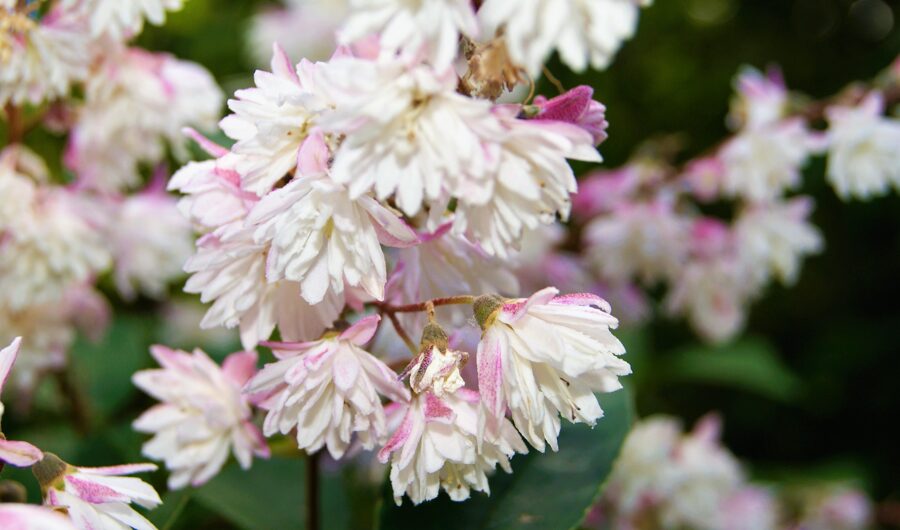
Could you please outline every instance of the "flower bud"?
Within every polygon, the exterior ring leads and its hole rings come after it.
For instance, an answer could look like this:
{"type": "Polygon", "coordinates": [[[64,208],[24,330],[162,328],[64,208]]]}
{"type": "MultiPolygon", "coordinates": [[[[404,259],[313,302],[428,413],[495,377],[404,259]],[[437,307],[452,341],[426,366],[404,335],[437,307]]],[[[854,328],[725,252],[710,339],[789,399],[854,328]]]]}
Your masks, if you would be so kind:
{"type": "Polygon", "coordinates": [[[493,322],[499,310],[503,305],[504,299],[498,295],[494,294],[486,294],[477,297],[473,305],[473,313],[482,330],[486,330],[493,322]]]}
{"type": "Polygon", "coordinates": [[[465,384],[459,372],[460,366],[464,366],[468,359],[468,353],[449,349],[449,338],[446,333],[436,321],[430,320],[423,330],[420,353],[413,359],[401,375],[401,379],[408,375],[410,379],[410,386],[415,393],[431,392],[438,397],[455,392],[465,384]]]}

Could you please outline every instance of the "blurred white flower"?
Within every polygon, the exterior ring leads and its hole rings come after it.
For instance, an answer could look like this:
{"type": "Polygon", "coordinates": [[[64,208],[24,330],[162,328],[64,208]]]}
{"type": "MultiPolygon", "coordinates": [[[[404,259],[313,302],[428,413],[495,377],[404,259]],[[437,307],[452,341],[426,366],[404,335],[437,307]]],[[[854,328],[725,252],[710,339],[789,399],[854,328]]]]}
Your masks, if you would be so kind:
{"type": "Polygon", "coordinates": [[[891,184],[900,191],[900,120],[883,115],[885,103],[883,95],[873,91],[855,107],[830,107],[826,113],[829,123],[827,136],[829,148],[827,178],[842,199],[858,198],[864,199],[885,194],[891,184]]]}
{"type": "Polygon", "coordinates": [[[589,67],[596,69],[605,69],[624,41],[632,37],[636,31],[640,7],[651,4],[650,0],[485,0],[477,13],[482,26],[482,38],[487,40],[502,30],[502,37],[512,61],[526,70],[531,77],[538,77],[542,66],[554,50],[558,51],[562,61],[575,71],[582,71],[589,67]]]}
{"type": "MultiPolygon", "coordinates": [[[[42,459],[43,455],[40,450],[27,442],[8,440],[0,427],[0,465],[9,464],[20,467],[27,467],[42,459]]],[[[11,369],[17,358],[22,342],[22,337],[16,337],[9,345],[0,349],[0,394],[2,392],[11,369]]],[[[5,410],[2,400],[0,400],[0,421],[5,410]]],[[[0,523],[3,523],[2,517],[0,523]]]]}
{"type": "Polygon", "coordinates": [[[555,452],[560,428],[560,415],[572,422],[593,425],[604,414],[594,392],[612,392],[623,387],[617,378],[632,373],[629,364],[618,357],[625,353],[623,345],[610,333],[619,323],[609,313],[608,303],[593,294],[574,294],[559,296],[556,288],[548,287],[526,299],[501,301],[498,297],[484,296],[475,301],[475,315],[484,332],[478,347],[478,373],[479,391],[488,411],[496,418],[502,417],[508,407],[514,424],[528,442],[541,452],[547,443],[555,452]]]}
{"type": "Polygon", "coordinates": [[[512,472],[508,461],[515,453],[526,453],[527,449],[519,435],[508,420],[501,418],[497,433],[485,435],[479,421],[480,405],[478,393],[461,389],[440,399],[430,393],[418,394],[397,412],[404,414],[402,422],[378,454],[380,462],[391,462],[390,478],[395,501],[399,506],[405,493],[415,505],[436,498],[442,487],[453,501],[462,501],[469,498],[471,490],[490,493],[487,475],[498,465],[508,473],[512,472]]]}
{"type": "Polygon", "coordinates": [[[113,192],[133,187],[140,182],[139,164],[155,164],[163,160],[169,144],[181,158],[186,155],[183,129],[188,126],[209,129],[213,128],[221,110],[223,95],[209,72],[197,64],[179,60],[167,54],[149,52],[135,48],[124,48],[104,54],[103,61],[88,81],[84,106],[78,110],[76,123],[71,133],[65,159],[66,165],[77,174],[80,184],[100,191],[113,192]]]}
{"type": "Polygon", "coordinates": [[[451,66],[457,54],[460,36],[477,37],[478,23],[470,0],[432,0],[411,2],[407,0],[349,0],[350,7],[349,14],[338,33],[339,40],[344,44],[351,44],[367,36],[377,35],[384,55],[389,57],[399,53],[411,57],[424,55],[436,70],[442,71],[451,66]]]}
{"type": "Polygon", "coordinates": [[[278,43],[285,51],[288,56],[305,58],[311,61],[327,60],[336,50],[336,31],[346,16],[348,9],[347,0],[286,0],[283,6],[270,7],[253,16],[247,36],[249,50],[258,65],[269,63],[272,53],[273,43],[278,43]]]}
{"type": "Polygon", "coordinates": [[[146,20],[155,25],[162,25],[165,21],[167,11],[173,11],[181,9],[186,0],[63,0],[62,5],[69,11],[87,20],[92,37],[108,36],[116,40],[128,39],[140,33],[146,20]]]}
{"type": "Polygon", "coordinates": [[[302,343],[278,343],[270,345],[278,360],[264,366],[245,388],[245,392],[265,394],[266,398],[259,406],[268,411],[264,424],[264,435],[287,434],[295,430],[298,447],[311,454],[325,446],[334,459],[340,459],[349,447],[355,432],[358,442],[368,450],[386,436],[386,420],[380,396],[399,401],[408,400],[409,393],[389,367],[361,347],[375,335],[380,318],[376,315],[364,318],[340,334],[331,334],[318,341],[302,343]]]}
{"type": "Polygon", "coordinates": [[[823,239],[818,229],[807,220],[814,206],[810,197],[799,197],[786,202],[762,203],[747,207],[740,215],[734,224],[738,250],[747,267],[747,271],[757,277],[759,282],[764,282],[772,273],[785,284],[793,284],[799,275],[802,258],[820,252],[823,246],[823,239]]]}
{"type": "Polygon", "coordinates": [[[796,525],[796,530],[864,530],[870,528],[874,516],[872,503],[862,491],[846,486],[823,487],[818,491],[813,491],[807,499],[800,522],[796,525]]]}
{"type": "Polygon", "coordinates": [[[24,12],[17,12],[13,7],[11,11],[0,11],[0,19],[3,29],[0,33],[0,107],[10,103],[18,106],[28,103],[36,105],[68,95],[72,83],[86,79],[91,56],[88,51],[89,37],[79,26],[78,21],[59,7],[55,7],[37,21],[24,12]]]}
{"type": "Polygon", "coordinates": [[[155,345],[150,351],[162,368],[136,372],[132,379],[136,386],[161,402],[143,413],[132,425],[136,431],[154,434],[153,438],[143,445],[143,454],[151,459],[164,461],[171,474],[168,480],[169,489],[179,489],[188,485],[195,487],[202,485],[218,473],[232,451],[243,470],[250,467],[253,456],[268,457],[269,450],[259,430],[252,422],[253,414],[249,401],[241,393],[242,387],[256,373],[256,352],[239,352],[228,356],[220,367],[199,349],[189,353],[155,345]]]}
{"type": "Polygon", "coordinates": [[[1,503],[0,508],[0,527],[12,530],[76,530],[71,521],[61,512],[47,507],[14,503],[1,503]]]}

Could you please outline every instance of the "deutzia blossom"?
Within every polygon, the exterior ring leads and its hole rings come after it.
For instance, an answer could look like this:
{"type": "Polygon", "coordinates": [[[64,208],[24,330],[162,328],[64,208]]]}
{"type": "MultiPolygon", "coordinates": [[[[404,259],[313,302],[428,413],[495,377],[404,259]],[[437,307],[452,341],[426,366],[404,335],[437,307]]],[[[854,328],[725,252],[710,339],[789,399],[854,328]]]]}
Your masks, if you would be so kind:
{"type": "Polygon", "coordinates": [[[241,393],[241,389],[254,374],[257,356],[255,352],[239,352],[226,357],[221,368],[201,350],[195,350],[192,354],[155,345],[150,351],[162,368],[139,371],[132,378],[135,385],[161,402],[143,413],[133,424],[135,430],[154,434],[153,438],[144,444],[143,454],[152,459],[164,461],[171,472],[168,482],[169,489],[178,489],[187,485],[200,486],[218,473],[231,450],[243,469],[249,469],[253,455],[268,457],[269,451],[259,430],[252,422],[253,414],[248,400],[241,393]]]}
{"type": "Polygon", "coordinates": [[[707,340],[718,342],[734,336],[742,327],[746,318],[746,304],[759,291],[759,276],[754,276],[749,273],[746,262],[737,255],[734,234],[723,223],[710,219],[700,219],[694,223],[690,243],[693,256],[672,281],[672,286],[665,300],[665,307],[670,313],[685,315],[694,329],[707,340]]]}
{"type": "Polygon", "coordinates": [[[252,19],[247,37],[249,49],[258,64],[265,64],[270,60],[272,53],[272,43],[276,42],[285,49],[288,56],[303,57],[312,61],[327,60],[335,50],[336,44],[335,33],[348,12],[347,0],[286,0],[283,7],[271,7],[255,15],[252,19]]]}
{"type": "Polygon", "coordinates": [[[630,365],[618,357],[625,353],[623,345],[610,333],[619,323],[610,313],[610,306],[597,296],[589,294],[575,294],[560,296],[556,288],[548,287],[525,299],[504,301],[491,296],[479,298],[475,307],[476,317],[484,332],[478,347],[478,369],[479,391],[488,410],[496,417],[501,417],[508,406],[514,424],[529,443],[541,452],[545,449],[545,441],[555,452],[560,428],[560,414],[572,422],[593,425],[604,414],[593,392],[612,392],[623,387],[617,378],[631,373],[630,365]]]}
{"type": "Polygon", "coordinates": [[[13,310],[21,310],[28,306],[61,299],[69,286],[84,282],[110,265],[111,257],[101,236],[79,209],[75,192],[60,187],[40,187],[16,170],[18,153],[8,150],[0,155],[0,188],[5,202],[16,203],[0,209],[0,272],[0,306],[6,306],[13,310]]]}
{"type": "Polygon", "coordinates": [[[508,460],[516,453],[526,453],[527,449],[515,429],[506,419],[502,419],[496,435],[484,439],[484,432],[479,426],[480,403],[477,392],[461,389],[440,399],[431,393],[417,394],[406,407],[402,422],[378,455],[379,460],[384,463],[391,461],[390,477],[395,501],[399,506],[405,493],[415,505],[435,498],[442,488],[454,502],[469,499],[471,490],[490,493],[487,475],[498,465],[508,473],[512,472],[508,460]]]}
{"type": "Polygon", "coordinates": [[[604,505],[609,508],[618,524],[615,528],[630,528],[642,521],[654,528],[689,528],[701,530],[721,530],[719,515],[724,507],[740,489],[744,480],[742,470],[732,454],[718,442],[720,428],[718,418],[708,415],[698,423],[693,432],[683,435],[677,423],[669,418],[650,418],[639,423],[627,437],[604,493],[604,505]]]}
{"type": "Polygon", "coordinates": [[[751,486],[744,486],[726,499],[720,506],[716,519],[715,528],[719,530],[775,530],[779,528],[779,522],[780,510],[776,499],[772,492],[762,488],[751,486]]]}
{"type": "Polygon", "coordinates": [[[63,513],[50,508],[26,504],[10,503],[0,503],[0,527],[9,530],[77,530],[63,513]]]}
{"type": "Polygon", "coordinates": [[[324,110],[326,105],[316,89],[314,78],[317,70],[324,67],[324,63],[314,63],[304,60],[295,68],[281,48],[275,44],[270,72],[257,71],[254,77],[256,87],[237,91],[234,98],[228,101],[229,108],[233,113],[222,120],[219,124],[226,135],[236,141],[232,150],[238,157],[234,168],[241,176],[243,188],[262,196],[296,167],[298,154],[318,112],[324,110]]]}
{"type": "Polygon", "coordinates": [[[784,203],[762,204],[751,206],[744,211],[737,220],[735,229],[738,249],[746,263],[749,271],[763,280],[768,278],[770,271],[784,283],[790,284],[796,281],[802,260],[807,255],[818,253],[823,248],[823,239],[817,228],[807,220],[813,207],[811,199],[803,196],[784,203]]]}
{"type": "Polygon", "coordinates": [[[497,157],[495,139],[503,135],[503,129],[491,110],[491,102],[466,97],[456,92],[458,78],[453,71],[437,72],[429,66],[420,64],[410,66],[400,59],[368,60],[345,57],[334,60],[324,73],[321,88],[336,105],[336,111],[322,117],[321,124],[327,132],[347,135],[334,154],[332,176],[336,182],[348,185],[351,197],[356,198],[372,189],[380,201],[394,195],[399,208],[411,216],[419,212],[424,202],[433,203],[447,194],[464,195],[481,205],[489,199],[497,157]]]}
{"type": "Polygon", "coordinates": [[[524,120],[516,118],[518,107],[510,106],[495,109],[506,129],[499,154],[499,165],[492,181],[487,203],[479,201],[479,197],[460,193],[454,220],[454,232],[464,234],[490,254],[505,258],[509,257],[511,248],[517,248],[524,230],[555,222],[557,215],[567,218],[571,208],[570,194],[577,191],[576,178],[566,158],[599,163],[602,159],[594,147],[592,135],[580,127],[563,121],[524,120]]]}
{"type": "Polygon", "coordinates": [[[730,196],[740,196],[755,201],[771,199],[778,196],[788,189],[793,189],[800,184],[800,171],[811,153],[812,148],[810,136],[803,121],[799,119],[790,119],[778,123],[758,128],[747,129],[731,139],[717,154],[723,165],[723,192],[730,196]]]}
{"type": "Polygon", "coordinates": [[[338,335],[330,335],[318,341],[303,343],[280,343],[271,345],[278,360],[263,367],[244,389],[250,393],[266,393],[269,397],[259,405],[268,411],[264,425],[264,434],[269,437],[276,433],[287,434],[296,428],[296,440],[299,448],[312,453],[325,446],[336,460],[345,454],[355,432],[362,447],[370,449],[386,435],[386,421],[380,395],[395,400],[407,400],[409,395],[392,370],[362,347],[376,332],[380,318],[376,315],[364,318],[338,335]]]}
{"type": "Polygon", "coordinates": [[[174,198],[166,194],[160,186],[153,185],[142,193],[130,196],[115,205],[109,228],[115,255],[114,277],[117,289],[127,299],[133,299],[138,291],[158,299],[164,295],[169,282],[181,275],[183,265],[193,251],[193,236],[190,225],[178,210],[174,198]]]}
{"type": "Polygon", "coordinates": [[[350,13],[338,35],[342,44],[350,44],[364,37],[378,34],[383,55],[392,56],[399,51],[410,56],[424,54],[438,71],[448,68],[456,56],[460,34],[475,38],[478,28],[478,23],[470,0],[431,0],[410,2],[406,0],[350,0],[350,13]]]}
{"type": "Polygon", "coordinates": [[[636,29],[640,7],[649,4],[648,0],[485,0],[477,13],[486,37],[502,31],[502,38],[514,63],[524,68],[530,76],[536,77],[551,53],[557,49],[563,62],[575,71],[582,71],[589,67],[596,69],[605,69],[624,41],[632,37],[636,29]]]}
{"type": "MultiPolygon", "coordinates": [[[[20,467],[30,466],[43,458],[42,452],[37,448],[27,442],[8,440],[0,428],[0,465],[9,464],[20,467]]],[[[16,360],[22,341],[22,337],[17,337],[7,346],[0,350],[0,393],[1,393],[11,369],[16,360]]],[[[0,421],[4,412],[4,405],[0,400],[0,421]]]]}
{"type": "Polygon", "coordinates": [[[201,302],[213,302],[200,326],[204,328],[223,326],[227,328],[239,327],[243,347],[249,349],[269,337],[277,325],[284,340],[308,340],[316,337],[334,322],[344,306],[344,298],[330,289],[322,302],[312,306],[300,296],[300,283],[285,280],[269,282],[265,274],[268,245],[256,243],[253,238],[253,228],[243,228],[243,223],[239,221],[223,226],[199,239],[197,253],[186,262],[184,270],[192,274],[185,284],[184,292],[201,294],[201,302]]]}
{"type": "Polygon", "coordinates": [[[854,488],[843,486],[836,486],[812,492],[803,508],[803,517],[795,529],[800,530],[863,530],[871,527],[873,516],[873,507],[871,502],[864,493],[854,488]]]}
{"type": "Polygon", "coordinates": [[[104,59],[86,85],[85,105],[77,110],[77,120],[67,147],[65,162],[78,176],[80,184],[103,191],[120,191],[140,183],[139,164],[156,164],[164,159],[166,146],[170,144],[181,158],[185,155],[183,128],[188,126],[209,129],[215,125],[224,98],[210,73],[199,65],[176,59],[169,55],[132,48],[124,48],[104,55],[104,59]]]}
{"type": "Polygon", "coordinates": [[[154,526],[131,506],[132,502],[146,509],[153,509],[162,502],[158,494],[151,485],[137,478],[124,475],[154,471],[158,468],[152,464],[131,464],[106,467],[77,467],[67,464],[49,452],[33,469],[45,493],[44,504],[64,508],[78,530],[124,530],[131,527],[140,530],[156,530],[154,526]]]}
{"type": "Polygon", "coordinates": [[[827,177],[841,199],[857,198],[864,199],[885,194],[891,185],[900,190],[900,124],[900,120],[883,115],[885,103],[883,95],[873,91],[857,107],[832,107],[827,110],[829,128],[827,133],[829,150],[827,177]]]}
{"type": "Polygon", "coordinates": [[[301,151],[297,177],[286,185],[265,195],[248,215],[247,224],[255,228],[254,238],[257,243],[272,243],[268,251],[266,276],[269,281],[287,280],[299,282],[303,298],[310,304],[318,304],[330,291],[341,295],[345,285],[362,288],[371,296],[379,300],[383,299],[386,280],[386,264],[378,236],[397,247],[417,242],[415,232],[393,213],[369,196],[351,197],[343,186],[333,181],[326,173],[329,152],[321,133],[312,133],[301,151]]]}
{"type": "Polygon", "coordinates": [[[0,35],[0,108],[10,102],[17,106],[27,103],[35,105],[67,95],[72,83],[83,80],[87,77],[90,58],[88,51],[89,39],[70,15],[57,7],[37,20],[25,13],[0,9],[0,22],[4,28],[0,35]]]}
{"type": "Polygon", "coordinates": [[[690,235],[690,219],[676,213],[673,200],[661,197],[649,202],[637,202],[621,201],[610,214],[598,216],[584,227],[584,237],[588,257],[605,280],[620,283],[637,277],[649,283],[670,277],[681,268],[686,258],[687,245],[690,235]]]}
{"type": "Polygon", "coordinates": [[[165,21],[166,11],[180,10],[185,0],[64,0],[62,5],[87,19],[90,27],[91,34],[95,37],[106,35],[118,40],[135,36],[142,30],[145,19],[155,25],[162,25],[165,21]]]}

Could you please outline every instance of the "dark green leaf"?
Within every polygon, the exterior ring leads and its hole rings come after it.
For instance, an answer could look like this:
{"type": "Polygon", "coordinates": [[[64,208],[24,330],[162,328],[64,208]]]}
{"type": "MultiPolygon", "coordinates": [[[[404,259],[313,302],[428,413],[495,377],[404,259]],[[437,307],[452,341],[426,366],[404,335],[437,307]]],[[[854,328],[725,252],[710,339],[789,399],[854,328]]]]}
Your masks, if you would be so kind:
{"type": "Polygon", "coordinates": [[[670,355],[658,369],[667,379],[692,383],[707,383],[743,389],[775,400],[789,401],[795,398],[801,391],[801,381],[781,360],[771,345],[763,340],[748,338],[729,345],[717,346],[699,346],[681,350],[670,355]]]}
{"type": "Polygon", "coordinates": [[[512,461],[514,473],[510,475],[500,472],[491,478],[491,496],[474,493],[471,499],[462,503],[454,503],[443,493],[436,499],[414,508],[406,498],[402,507],[395,506],[389,484],[386,487],[380,515],[380,530],[415,528],[419,530],[453,528],[502,530],[507,529],[564,529],[577,527],[598,495],[632,423],[632,408],[630,396],[627,390],[600,396],[606,415],[593,430],[583,425],[565,425],[560,436],[558,453],[541,454],[534,451],[528,455],[515,457],[512,461]]]}

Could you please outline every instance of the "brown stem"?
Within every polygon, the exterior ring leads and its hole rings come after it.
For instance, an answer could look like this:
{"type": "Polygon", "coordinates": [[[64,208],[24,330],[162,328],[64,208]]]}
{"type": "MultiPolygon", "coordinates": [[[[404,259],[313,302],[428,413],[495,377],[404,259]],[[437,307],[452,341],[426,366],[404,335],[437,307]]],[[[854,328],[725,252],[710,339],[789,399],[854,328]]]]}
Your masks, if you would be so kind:
{"type": "Polygon", "coordinates": [[[546,66],[542,67],[542,71],[544,75],[553,86],[558,90],[560,94],[565,93],[566,91],[563,85],[559,80],[559,79],[554,76],[546,66]]]}
{"type": "Polygon", "coordinates": [[[418,353],[418,349],[414,341],[410,337],[403,327],[398,318],[394,312],[386,312],[397,334],[404,342],[414,357],[418,353]]]}
{"type": "Polygon", "coordinates": [[[8,144],[14,144],[21,143],[24,137],[25,131],[24,123],[22,117],[22,112],[20,108],[10,103],[5,107],[5,112],[8,125],[8,144]]]}
{"type": "Polygon", "coordinates": [[[319,484],[319,459],[320,453],[317,452],[308,456],[306,464],[306,502],[307,506],[306,517],[306,530],[319,530],[320,525],[319,506],[320,499],[319,484]]]}
{"type": "Polygon", "coordinates": [[[398,313],[421,312],[428,312],[430,308],[449,305],[470,305],[474,303],[476,297],[469,295],[462,295],[452,297],[438,298],[419,303],[396,306],[385,304],[375,304],[385,313],[398,313]]]}
{"type": "Polygon", "coordinates": [[[82,393],[73,382],[69,374],[65,371],[57,371],[54,375],[58,387],[63,396],[68,398],[69,407],[72,414],[73,423],[77,431],[81,434],[87,434],[90,430],[90,417],[87,404],[82,393]]]}

